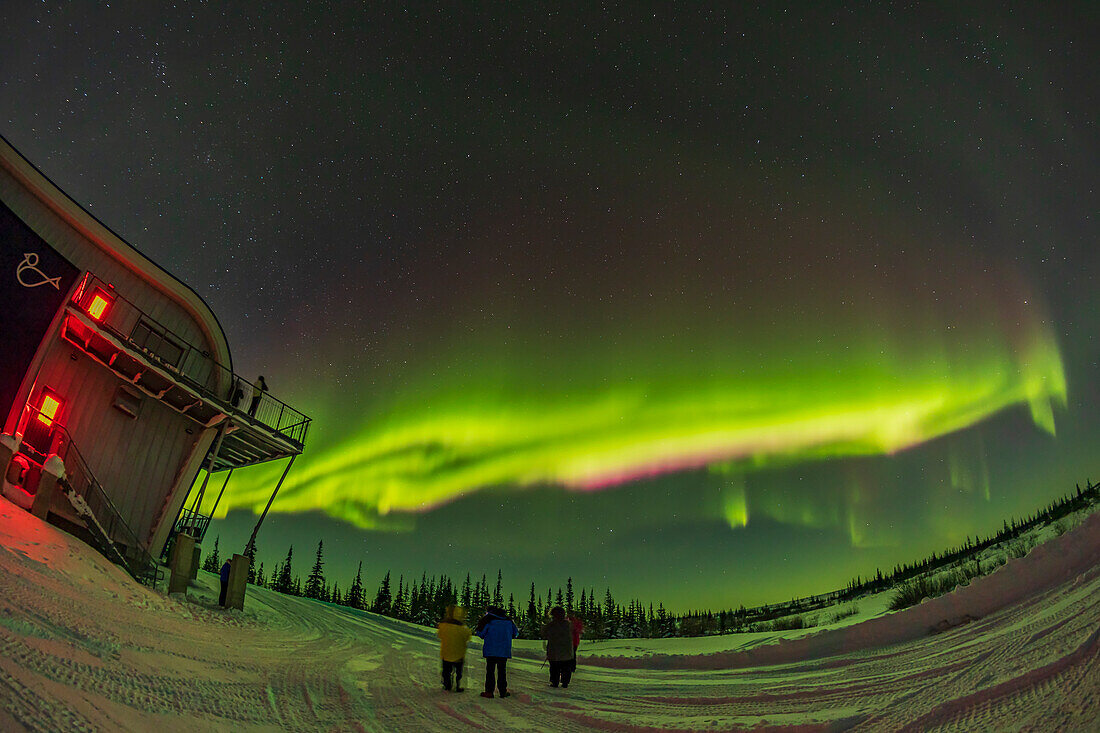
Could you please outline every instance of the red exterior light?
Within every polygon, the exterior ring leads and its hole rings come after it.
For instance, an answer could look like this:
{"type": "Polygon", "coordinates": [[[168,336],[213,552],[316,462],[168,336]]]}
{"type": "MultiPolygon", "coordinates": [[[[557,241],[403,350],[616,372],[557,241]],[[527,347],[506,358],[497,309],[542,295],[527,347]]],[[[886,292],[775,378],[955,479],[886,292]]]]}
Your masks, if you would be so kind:
{"type": "Polygon", "coordinates": [[[102,320],[108,307],[111,303],[111,299],[101,290],[97,289],[88,306],[87,311],[92,318],[98,321],[102,320]]]}
{"type": "Polygon", "coordinates": [[[28,404],[28,411],[34,416],[28,416],[23,438],[24,443],[36,452],[45,456],[52,452],[56,452],[62,435],[61,425],[64,419],[65,401],[57,392],[47,387],[41,390],[28,404]]]}
{"type": "Polygon", "coordinates": [[[61,406],[61,400],[50,392],[44,391],[41,398],[41,402],[37,419],[47,426],[52,426],[54,420],[56,419],[61,406]]]}

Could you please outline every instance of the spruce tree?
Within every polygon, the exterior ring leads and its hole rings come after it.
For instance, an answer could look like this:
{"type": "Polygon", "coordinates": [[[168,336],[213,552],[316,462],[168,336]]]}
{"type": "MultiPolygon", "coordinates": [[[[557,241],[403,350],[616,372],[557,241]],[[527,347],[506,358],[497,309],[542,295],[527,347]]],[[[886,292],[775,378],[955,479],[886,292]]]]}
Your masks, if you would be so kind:
{"type": "Polygon", "coordinates": [[[323,572],[323,540],[320,540],[318,546],[314,565],[307,579],[304,593],[305,597],[320,600],[324,600],[325,580],[323,572]]]}
{"type": "Polygon", "coordinates": [[[490,601],[487,586],[486,576],[483,574],[481,581],[475,586],[475,593],[476,599],[474,604],[478,609],[480,613],[484,613],[490,601]]]}
{"type": "Polygon", "coordinates": [[[572,615],[574,611],[574,602],[575,600],[572,580],[570,576],[567,581],[565,600],[565,608],[568,614],[572,615]]]}
{"type": "Polygon", "coordinates": [[[274,589],[280,593],[289,594],[293,594],[294,583],[292,573],[292,558],[293,548],[292,544],[288,550],[287,557],[279,569],[278,574],[274,589]]]}
{"type": "Polygon", "coordinates": [[[352,608],[361,609],[363,606],[363,590],[361,577],[362,563],[360,560],[355,578],[345,597],[345,605],[352,608]]]}
{"type": "Polygon", "coordinates": [[[371,611],[378,614],[388,615],[391,611],[392,601],[390,582],[390,572],[388,571],[382,581],[371,608],[371,611]]]}
{"type": "Polygon", "coordinates": [[[527,608],[527,627],[528,635],[533,638],[535,631],[538,627],[539,616],[536,602],[535,587],[534,581],[530,587],[530,595],[527,608]]]}
{"type": "Polygon", "coordinates": [[[424,573],[422,577],[418,591],[418,605],[414,613],[410,615],[413,621],[421,625],[430,626],[437,618],[436,611],[434,607],[434,579],[429,581],[424,573]]]}
{"type": "Polygon", "coordinates": [[[219,543],[220,535],[215,538],[215,542],[211,554],[209,554],[202,564],[202,569],[209,572],[218,573],[220,572],[219,543]]]}
{"type": "Polygon", "coordinates": [[[470,574],[467,573],[462,589],[461,602],[462,606],[468,609],[471,607],[472,600],[471,589],[471,581],[470,574]]]}
{"type": "Polygon", "coordinates": [[[501,570],[498,569],[498,576],[493,596],[493,605],[499,608],[503,606],[502,577],[501,570]]]}
{"type": "Polygon", "coordinates": [[[403,581],[403,574],[399,574],[399,580],[397,592],[394,598],[392,609],[393,615],[398,618],[403,618],[407,611],[408,605],[408,591],[403,581]]]}
{"type": "Polygon", "coordinates": [[[604,604],[604,613],[606,633],[608,638],[619,638],[619,625],[616,610],[616,606],[609,588],[607,588],[604,604]]]}
{"type": "Polygon", "coordinates": [[[256,561],[256,548],[254,543],[250,543],[246,548],[244,555],[249,558],[249,562],[247,576],[247,584],[257,584],[256,561]]]}

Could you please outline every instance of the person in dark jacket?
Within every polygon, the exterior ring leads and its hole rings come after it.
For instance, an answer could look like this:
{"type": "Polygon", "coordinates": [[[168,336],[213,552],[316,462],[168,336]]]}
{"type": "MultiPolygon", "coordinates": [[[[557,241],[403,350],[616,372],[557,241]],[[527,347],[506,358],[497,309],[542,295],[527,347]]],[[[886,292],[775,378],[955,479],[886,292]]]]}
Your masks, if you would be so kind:
{"type": "Polygon", "coordinates": [[[542,636],[546,641],[546,656],[549,663],[550,687],[559,687],[559,681],[562,688],[568,688],[573,670],[573,663],[575,656],[572,625],[566,618],[565,610],[560,605],[551,609],[551,621],[542,627],[542,636]]]}
{"type": "Polygon", "coordinates": [[[239,407],[244,395],[244,390],[241,384],[241,380],[237,378],[233,386],[233,390],[231,398],[231,403],[233,407],[239,407]]]}
{"type": "Polygon", "coordinates": [[[226,604],[227,593],[228,589],[231,564],[229,559],[226,559],[220,570],[220,587],[219,606],[224,607],[226,604]]]}
{"type": "Polygon", "coordinates": [[[571,666],[571,671],[575,673],[577,669],[577,652],[580,643],[584,625],[580,618],[575,615],[569,615],[566,620],[571,624],[572,634],[572,640],[574,656],[571,666]]]}
{"type": "Polygon", "coordinates": [[[494,687],[498,688],[500,697],[507,697],[511,694],[507,691],[506,662],[511,656],[512,640],[518,636],[519,630],[515,623],[509,618],[504,610],[495,606],[489,606],[486,614],[479,620],[474,634],[484,640],[483,655],[486,662],[485,690],[481,693],[481,697],[492,698],[494,687]]]}
{"type": "Polygon", "coordinates": [[[254,417],[264,392],[269,391],[264,378],[261,374],[253,386],[251,403],[248,412],[249,415],[254,417]]]}

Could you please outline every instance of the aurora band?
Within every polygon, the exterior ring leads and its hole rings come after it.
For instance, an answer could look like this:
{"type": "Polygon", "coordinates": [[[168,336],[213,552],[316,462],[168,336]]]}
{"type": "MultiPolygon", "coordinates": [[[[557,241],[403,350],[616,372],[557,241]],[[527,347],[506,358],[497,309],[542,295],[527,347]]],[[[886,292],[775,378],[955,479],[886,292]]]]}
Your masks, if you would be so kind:
{"type": "MultiPolygon", "coordinates": [[[[589,346],[589,358],[555,359],[547,347],[525,359],[514,350],[457,349],[448,363],[392,394],[388,405],[345,432],[353,405],[334,415],[318,449],[291,474],[273,509],[286,513],[319,509],[363,527],[384,526],[385,514],[422,511],[487,487],[559,486],[569,490],[591,491],[658,474],[718,464],[746,472],[780,463],[893,453],[973,425],[1016,405],[1026,406],[1037,426],[1054,433],[1053,405],[1065,405],[1066,383],[1059,351],[1047,321],[1030,309],[1010,325],[991,308],[976,309],[965,327],[943,328],[934,318],[899,340],[897,323],[869,329],[864,322],[830,329],[831,339],[814,338],[812,329],[793,329],[768,340],[741,333],[728,349],[656,337],[624,350],[621,343],[589,346]]],[[[219,514],[236,507],[262,510],[275,478],[275,468],[259,467],[237,481],[219,508],[219,514]]]]}

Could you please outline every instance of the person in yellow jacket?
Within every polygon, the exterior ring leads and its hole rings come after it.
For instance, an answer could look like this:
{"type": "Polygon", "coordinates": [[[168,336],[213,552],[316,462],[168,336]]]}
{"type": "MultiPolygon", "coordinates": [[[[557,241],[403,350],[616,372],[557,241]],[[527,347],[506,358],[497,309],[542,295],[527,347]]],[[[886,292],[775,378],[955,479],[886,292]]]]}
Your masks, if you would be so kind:
{"type": "Polygon", "coordinates": [[[471,637],[471,630],[464,624],[465,614],[465,609],[450,604],[446,610],[443,620],[438,624],[437,635],[441,641],[440,652],[442,663],[442,681],[444,690],[450,691],[452,687],[452,671],[454,674],[455,692],[464,692],[461,682],[467,643],[471,637]]]}

